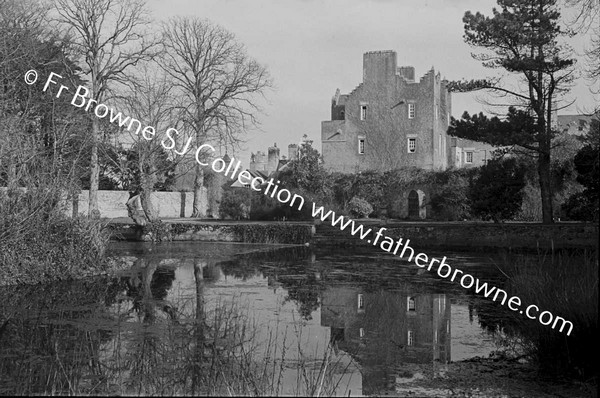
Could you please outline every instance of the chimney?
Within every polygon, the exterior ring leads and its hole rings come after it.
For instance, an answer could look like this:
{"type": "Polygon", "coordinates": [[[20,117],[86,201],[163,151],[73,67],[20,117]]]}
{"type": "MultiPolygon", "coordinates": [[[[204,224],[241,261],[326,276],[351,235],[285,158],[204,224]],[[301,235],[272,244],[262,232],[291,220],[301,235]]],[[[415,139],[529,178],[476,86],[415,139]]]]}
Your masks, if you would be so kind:
{"type": "Polygon", "coordinates": [[[292,161],[297,160],[298,156],[298,145],[296,144],[289,144],[288,147],[288,157],[289,161],[292,161]]]}

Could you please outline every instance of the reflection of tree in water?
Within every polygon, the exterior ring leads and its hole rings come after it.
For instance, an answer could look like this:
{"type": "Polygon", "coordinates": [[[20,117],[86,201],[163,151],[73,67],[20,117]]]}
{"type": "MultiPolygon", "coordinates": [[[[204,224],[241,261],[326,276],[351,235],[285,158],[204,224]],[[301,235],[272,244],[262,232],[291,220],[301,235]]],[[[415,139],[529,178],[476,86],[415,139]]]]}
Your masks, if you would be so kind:
{"type": "Polygon", "coordinates": [[[267,251],[262,251],[239,255],[234,259],[218,263],[225,275],[234,277],[244,280],[256,276],[261,276],[267,278],[269,286],[275,289],[282,287],[287,291],[286,301],[292,301],[297,304],[299,312],[303,319],[308,320],[312,319],[312,314],[320,305],[320,296],[323,288],[317,279],[316,275],[320,275],[320,269],[302,262],[311,258],[312,250],[306,247],[289,247],[267,251]]]}
{"type": "Polygon", "coordinates": [[[299,260],[309,257],[311,252],[309,248],[302,246],[296,246],[294,247],[287,247],[269,250],[258,251],[236,255],[233,259],[219,262],[218,264],[226,276],[232,276],[239,279],[245,280],[257,276],[267,276],[264,274],[273,268],[285,267],[297,264],[299,260]]]}
{"type": "Polygon", "coordinates": [[[136,260],[130,276],[118,278],[99,278],[92,280],[55,283],[50,285],[9,287],[0,289],[3,305],[0,310],[0,394],[172,394],[209,393],[217,391],[227,382],[251,373],[248,356],[253,348],[250,343],[252,328],[233,304],[222,303],[208,310],[204,303],[204,278],[214,278],[218,273],[213,264],[196,261],[196,291],[192,311],[181,311],[190,303],[187,297],[166,301],[175,276],[174,271],[160,267],[159,261],[147,256],[136,260]],[[243,368],[245,373],[235,373],[243,368]]]}
{"type": "Polygon", "coordinates": [[[132,333],[119,333],[117,337],[106,349],[104,368],[113,370],[110,377],[115,384],[121,386],[117,393],[122,394],[204,395],[234,391],[248,392],[248,381],[260,384],[261,378],[255,374],[257,370],[252,361],[253,343],[253,327],[232,300],[207,304],[205,300],[205,283],[218,278],[220,271],[213,260],[194,259],[194,294],[170,298],[171,302],[166,301],[168,291],[172,284],[174,273],[160,268],[149,259],[143,258],[134,265],[131,278],[126,282],[127,290],[125,304],[129,299],[129,305],[118,310],[120,318],[131,320],[123,326],[132,333]]]}
{"type": "Polygon", "coordinates": [[[113,320],[107,310],[106,303],[114,303],[121,286],[104,278],[96,278],[87,280],[58,282],[53,284],[3,287],[0,291],[0,298],[3,304],[0,308],[0,324],[4,325],[0,337],[0,394],[72,394],[76,388],[83,392],[93,393],[92,385],[103,382],[98,362],[100,345],[110,340],[112,335],[107,325],[113,320]],[[83,381],[81,377],[86,367],[88,371],[87,378],[83,381]],[[97,322],[97,327],[83,327],[97,322]]]}
{"type": "MultiPolygon", "coordinates": [[[[321,295],[328,285],[343,283],[361,286],[365,292],[376,292],[383,288],[395,288],[409,278],[421,282],[420,290],[433,293],[446,292],[448,287],[441,288],[434,282],[436,278],[429,273],[417,275],[419,270],[414,267],[401,267],[399,261],[391,257],[375,253],[371,250],[335,251],[302,247],[287,247],[281,249],[242,254],[229,261],[218,262],[225,276],[231,276],[244,280],[258,275],[268,279],[269,286],[276,288],[281,287],[287,291],[286,301],[292,301],[296,303],[299,312],[303,319],[308,320],[312,319],[312,313],[319,308],[321,295]],[[326,266],[321,265],[320,261],[313,262],[315,258],[324,259],[326,266]],[[326,261],[335,254],[335,262],[326,261]]],[[[458,291],[461,287],[455,287],[458,291]]]]}
{"type": "Polygon", "coordinates": [[[176,318],[176,308],[171,304],[164,301],[175,278],[175,269],[158,269],[158,260],[148,259],[142,257],[135,261],[132,271],[131,277],[126,281],[127,296],[133,298],[133,302],[132,311],[138,312],[143,314],[144,322],[152,323],[154,319],[157,306],[172,318],[176,318]]]}
{"type": "Polygon", "coordinates": [[[297,304],[299,313],[304,320],[312,320],[312,313],[319,308],[321,303],[320,300],[324,286],[317,281],[314,275],[310,275],[305,279],[286,279],[284,274],[279,273],[278,277],[282,282],[282,286],[288,291],[285,301],[293,301],[297,304]]]}

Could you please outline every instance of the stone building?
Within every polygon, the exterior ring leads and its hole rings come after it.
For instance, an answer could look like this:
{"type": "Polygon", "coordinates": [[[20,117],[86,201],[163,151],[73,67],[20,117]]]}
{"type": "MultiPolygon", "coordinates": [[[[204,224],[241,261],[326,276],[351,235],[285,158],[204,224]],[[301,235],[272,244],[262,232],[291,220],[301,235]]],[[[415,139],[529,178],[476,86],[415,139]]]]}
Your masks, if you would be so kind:
{"type": "Polygon", "coordinates": [[[321,141],[325,167],[330,171],[351,173],[366,170],[388,170],[403,167],[414,167],[441,170],[451,167],[481,166],[489,159],[494,148],[489,145],[447,136],[451,113],[451,95],[447,88],[447,82],[433,68],[416,81],[414,66],[397,66],[397,54],[393,51],[366,52],[363,57],[363,81],[350,94],[340,94],[339,88],[331,103],[331,120],[322,122],[321,141]]]}
{"type": "Polygon", "coordinates": [[[376,395],[381,394],[380,386],[410,381],[398,379],[400,374],[411,378],[413,374],[426,368],[422,365],[432,366],[428,369],[434,375],[446,364],[451,361],[451,304],[445,294],[417,293],[407,284],[401,284],[396,291],[380,291],[358,287],[333,285],[323,292],[321,299],[321,325],[331,328],[330,338],[333,345],[341,350],[350,354],[361,367],[363,395],[376,395]]]}
{"type": "Polygon", "coordinates": [[[560,115],[555,116],[556,127],[559,132],[565,135],[581,136],[587,134],[591,127],[592,119],[600,120],[600,111],[592,115],[580,114],[560,115]]]}
{"type": "Polygon", "coordinates": [[[258,151],[255,153],[251,153],[249,169],[250,172],[260,172],[264,175],[269,176],[278,171],[289,161],[297,159],[299,148],[297,144],[292,144],[288,145],[288,156],[280,156],[280,149],[275,142],[273,146],[268,148],[267,155],[262,151],[258,151]]]}

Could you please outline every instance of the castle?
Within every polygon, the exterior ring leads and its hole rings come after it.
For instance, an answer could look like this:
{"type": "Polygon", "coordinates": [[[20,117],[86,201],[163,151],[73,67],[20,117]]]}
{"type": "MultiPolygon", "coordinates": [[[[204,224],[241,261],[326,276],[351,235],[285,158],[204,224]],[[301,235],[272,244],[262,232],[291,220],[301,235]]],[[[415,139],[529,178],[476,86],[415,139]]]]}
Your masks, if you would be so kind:
{"type": "Polygon", "coordinates": [[[322,122],[321,136],[323,157],[326,168],[330,171],[352,173],[367,170],[378,170],[383,171],[403,167],[443,170],[452,167],[482,166],[489,159],[494,148],[486,144],[447,136],[451,113],[451,94],[447,88],[447,84],[433,68],[416,82],[413,66],[397,66],[397,54],[393,51],[374,51],[363,54],[363,81],[349,94],[342,94],[337,90],[331,104],[331,120],[322,122]]]}

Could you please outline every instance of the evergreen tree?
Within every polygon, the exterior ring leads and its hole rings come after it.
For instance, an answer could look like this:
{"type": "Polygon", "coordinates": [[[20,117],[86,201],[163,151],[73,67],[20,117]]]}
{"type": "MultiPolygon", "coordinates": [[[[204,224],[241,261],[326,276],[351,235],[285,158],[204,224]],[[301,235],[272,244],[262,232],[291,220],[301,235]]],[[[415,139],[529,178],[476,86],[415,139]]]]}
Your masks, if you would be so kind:
{"type": "Polygon", "coordinates": [[[471,202],[471,211],[474,216],[482,218],[484,220],[492,220],[496,222],[507,220],[514,216],[520,209],[523,197],[523,189],[525,186],[525,169],[513,158],[507,159],[494,159],[489,161],[486,165],[481,167],[479,176],[473,180],[469,190],[469,198],[471,202]]]}
{"type": "Polygon", "coordinates": [[[496,119],[489,120],[482,115],[470,117],[466,112],[460,122],[453,119],[448,133],[458,137],[481,141],[496,145],[515,145],[530,151],[536,156],[544,223],[552,223],[552,204],[553,194],[551,176],[551,141],[553,136],[552,119],[560,95],[566,92],[572,77],[572,66],[574,62],[566,48],[559,44],[559,40],[565,33],[558,24],[560,16],[556,0],[498,0],[499,9],[493,8],[493,17],[487,17],[478,12],[474,14],[469,11],[464,14],[465,41],[469,44],[482,49],[486,52],[472,55],[488,68],[501,68],[519,77],[521,90],[502,83],[499,79],[477,80],[449,84],[452,91],[468,91],[487,89],[513,99],[514,108],[510,109],[507,120],[503,123],[496,119]]]}

